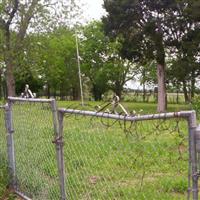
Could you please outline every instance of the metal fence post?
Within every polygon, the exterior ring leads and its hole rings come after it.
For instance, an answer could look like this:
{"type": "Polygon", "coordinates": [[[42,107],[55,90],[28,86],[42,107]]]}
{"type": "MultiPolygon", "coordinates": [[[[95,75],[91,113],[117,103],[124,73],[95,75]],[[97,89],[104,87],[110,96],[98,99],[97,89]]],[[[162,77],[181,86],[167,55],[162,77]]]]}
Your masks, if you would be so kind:
{"type": "Polygon", "coordinates": [[[59,177],[59,181],[61,197],[61,200],[66,200],[65,182],[64,162],[63,145],[63,113],[57,111],[56,101],[54,100],[53,99],[51,103],[53,114],[53,121],[54,125],[55,139],[53,142],[56,146],[57,162],[59,177]],[[58,127],[58,123],[59,121],[59,125],[58,127]]]}
{"type": "Polygon", "coordinates": [[[189,116],[188,120],[189,132],[189,144],[190,154],[189,152],[191,164],[192,176],[192,192],[193,200],[198,200],[198,178],[197,163],[197,159],[196,142],[196,136],[195,138],[196,132],[197,123],[196,118],[196,114],[194,110],[189,116]]]}
{"type": "Polygon", "coordinates": [[[16,183],[17,185],[16,178],[16,171],[15,154],[14,141],[13,134],[14,134],[12,114],[12,105],[10,101],[6,104],[5,109],[5,121],[7,134],[6,138],[7,142],[7,151],[8,161],[8,165],[10,180],[10,186],[12,189],[16,189],[16,183]]]}

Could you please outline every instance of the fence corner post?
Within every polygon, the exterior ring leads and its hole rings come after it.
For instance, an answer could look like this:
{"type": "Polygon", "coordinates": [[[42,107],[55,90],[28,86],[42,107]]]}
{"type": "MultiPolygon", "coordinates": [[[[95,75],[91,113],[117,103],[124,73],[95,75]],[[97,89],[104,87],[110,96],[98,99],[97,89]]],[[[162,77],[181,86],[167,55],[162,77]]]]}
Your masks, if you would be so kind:
{"type": "Polygon", "coordinates": [[[193,200],[198,200],[198,180],[197,157],[197,151],[196,140],[197,122],[196,117],[196,113],[197,112],[193,111],[189,114],[188,118],[189,134],[189,144],[190,154],[190,158],[189,158],[191,163],[192,181],[192,192],[193,200]]]}
{"type": "Polygon", "coordinates": [[[15,156],[14,139],[13,134],[14,134],[12,114],[12,105],[10,101],[9,100],[5,107],[5,121],[7,136],[6,134],[7,146],[8,166],[10,180],[9,181],[9,185],[11,188],[12,189],[16,190],[17,185],[16,176],[16,167],[15,156]]]}

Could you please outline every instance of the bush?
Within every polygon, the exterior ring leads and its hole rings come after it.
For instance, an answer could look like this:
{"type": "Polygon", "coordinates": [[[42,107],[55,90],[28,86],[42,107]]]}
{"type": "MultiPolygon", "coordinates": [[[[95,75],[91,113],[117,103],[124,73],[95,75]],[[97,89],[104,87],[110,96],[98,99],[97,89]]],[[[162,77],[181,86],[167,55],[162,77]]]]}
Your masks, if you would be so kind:
{"type": "Polygon", "coordinates": [[[200,116],[200,96],[198,95],[199,96],[195,96],[192,100],[192,109],[194,109],[196,111],[198,119],[200,116]]]}

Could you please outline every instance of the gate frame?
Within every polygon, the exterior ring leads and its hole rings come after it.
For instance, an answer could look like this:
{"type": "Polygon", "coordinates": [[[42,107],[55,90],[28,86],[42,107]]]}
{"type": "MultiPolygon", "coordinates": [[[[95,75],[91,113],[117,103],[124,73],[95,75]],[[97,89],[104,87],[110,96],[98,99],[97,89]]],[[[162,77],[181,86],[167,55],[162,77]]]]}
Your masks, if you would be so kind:
{"type": "Polygon", "coordinates": [[[10,182],[10,188],[14,190],[14,192],[22,198],[26,200],[31,200],[31,199],[18,190],[17,186],[16,175],[17,177],[16,170],[15,150],[13,133],[14,135],[13,119],[12,104],[16,102],[20,102],[41,103],[49,103],[51,108],[53,120],[53,123],[54,135],[52,135],[52,140],[54,136],[54,140],[51,143],[55,144],[58,173],[59,179],[60,195],[62,200],[65,199],[64,185],[64,179],[63,181],[64,173],[64,167],[62,166],[63,162],[62,163],[63,153],[62,155],[63,149],[63,145],[62,137],[60,137],[58,124],[57,107],[55,99],[44,99],[24,98],[12,97],[8,97],[7,102],[8,102],[5,107],[5,119],[6,123],[7,139],[7,150],[8,154],[9,172],[11,181],[10,182]]]}
{"type": "Polygon", "coordinates": [[[99,112],[87,111],[71,109],[59,108],[58,110],[58,114],[60,117],[59,124],[61,134],[59,135],[63,135],[63,118],[65,114],[73,114],[87,116],[92,116],[102,118],[106,118],[118,120],[123,121],[131,121],[129,122],[138,121],[144,121],[149,120],[164,119],[181,118],[186,120],[188,124],[188,143],[189,147],[188,152],[189,150],[188,179],[188,195],[187,199],[189,200],[190,198],[190,194],[192,191],[192,199],[194,200],[198,200],[198,180],[199,174],[197,168],[197,141],[196,143],[197,135],[197,124],[196,113],[194,110],[188,111],[173,112],[156,114],[144,115],[137,116],[119,115],[107,113],[99,112]],[[192,180],[192,187],[191,189],[190,182],[191,178],[192,180]],[[191,173],[192,177],[190,175],[191,173]]]}

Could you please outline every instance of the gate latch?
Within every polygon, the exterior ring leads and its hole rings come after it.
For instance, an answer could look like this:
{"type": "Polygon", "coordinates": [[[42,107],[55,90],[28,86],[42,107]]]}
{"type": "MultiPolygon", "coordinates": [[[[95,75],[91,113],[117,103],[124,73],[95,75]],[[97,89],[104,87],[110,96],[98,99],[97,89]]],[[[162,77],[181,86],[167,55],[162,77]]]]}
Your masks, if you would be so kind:
{"type": "Polygon", "coordinates": [[[64,144],[63,139],[63,137],[61,136],[56,138],[54,138],[56,139],[51,142],[54,144],[59,145],[59,144],[63,145],[64,144]]]}

